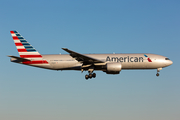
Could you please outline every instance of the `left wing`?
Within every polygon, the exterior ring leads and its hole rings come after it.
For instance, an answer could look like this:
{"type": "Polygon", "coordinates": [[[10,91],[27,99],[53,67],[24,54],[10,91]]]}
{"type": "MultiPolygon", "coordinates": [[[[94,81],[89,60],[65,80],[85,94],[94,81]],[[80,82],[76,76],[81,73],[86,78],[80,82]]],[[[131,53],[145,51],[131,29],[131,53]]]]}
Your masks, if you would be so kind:
{"type": "Polygon", "coordinates": [[[105,62],[91,57],[78,53],[73,51],[66,48],[61,48],[64,50],[69,53],[70,53],[70,56],[74,58],[78,61],[84,64],[84,65],[87,64],[85,65],[89,64],[100,63],[105,63],[105,62]]]}

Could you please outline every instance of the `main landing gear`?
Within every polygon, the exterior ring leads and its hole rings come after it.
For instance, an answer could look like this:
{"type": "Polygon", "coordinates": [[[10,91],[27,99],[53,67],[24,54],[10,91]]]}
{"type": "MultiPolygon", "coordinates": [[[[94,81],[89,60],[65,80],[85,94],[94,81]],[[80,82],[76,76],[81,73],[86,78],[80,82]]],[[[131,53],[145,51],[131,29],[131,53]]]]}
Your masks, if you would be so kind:
{"type": "Polygon", "coordinates": [[[93,73],[94,69],[94,66],[92,66],[88,69],[89,75],[85,75],[85,79],[88,80],[89,78],[92,79],[90,78],[95,78],[96,77],[96,73],[93,73]]]}
{"type": "Polygon", "coordinates": [[[87,81],[90,77],[91,80],[91,78],[95,78],[96,77],[96,73],[89,73],[89,75],[85,75],[85,78],[87,81]]]}
{"type": "Polygon", "coordinates": [[[162,68],[157,68],[157,72],[156,76],[158,77],[160,74],[159,73],[161,69],[162,71],[162,68]]]}

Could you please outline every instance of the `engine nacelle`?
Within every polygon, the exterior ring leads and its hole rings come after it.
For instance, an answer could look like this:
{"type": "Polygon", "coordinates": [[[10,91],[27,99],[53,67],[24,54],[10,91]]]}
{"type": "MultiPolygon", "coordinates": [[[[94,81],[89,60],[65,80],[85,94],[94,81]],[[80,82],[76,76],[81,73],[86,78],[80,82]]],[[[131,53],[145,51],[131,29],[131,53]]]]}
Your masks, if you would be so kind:
{"type": "Polygon", "coordinates": [[[106,73],[109,74],[119,74],[121,70],[122,66],[121,63],[107,63],[106,66],[106,73]]]}

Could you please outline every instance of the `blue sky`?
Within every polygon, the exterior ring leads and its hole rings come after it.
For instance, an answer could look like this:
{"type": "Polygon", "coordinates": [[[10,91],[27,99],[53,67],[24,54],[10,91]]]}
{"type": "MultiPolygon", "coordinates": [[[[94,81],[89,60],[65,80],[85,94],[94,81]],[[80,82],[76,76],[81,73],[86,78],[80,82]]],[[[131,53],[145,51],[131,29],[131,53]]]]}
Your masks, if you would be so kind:
{"type": "Polygon", "coordinates": [[[180,110],[180,81],[179,72],[180,64],[178,60],[180,59],[179,53],[180,25],[180,2],[176,0],[158,0],[154,1],[134,0],[80,0],[53,0],[39,1],[33,0],[29,1],[25,0],[7,0],[0,2],[0,11],[1,18],[0,27],[1,37],[0,52],[1,56],[0,71],[0,119],[5,120],[50,120],[55,120],[59,119],[64,120],[107,120],[111,119],[136,120],[179,120],[180,116],[179,112],[180,110]],[[9,30],[16,30],[42,54],[67,54],[60,48],[65,47],[81,53],[154,53],[169,57],[174,62],[172,66],[163,69],[158,78],[155,75],[157,70],[128,70],[121,71],[121,75],[107,75],[102,72],[97,72],[97,78],[87,81],[83,78],[86,72],[82,73],[78,71],[53,71],[37,68],[11,63],[7,55],[18,55],[17,51],[10,34],[9,30]]]}

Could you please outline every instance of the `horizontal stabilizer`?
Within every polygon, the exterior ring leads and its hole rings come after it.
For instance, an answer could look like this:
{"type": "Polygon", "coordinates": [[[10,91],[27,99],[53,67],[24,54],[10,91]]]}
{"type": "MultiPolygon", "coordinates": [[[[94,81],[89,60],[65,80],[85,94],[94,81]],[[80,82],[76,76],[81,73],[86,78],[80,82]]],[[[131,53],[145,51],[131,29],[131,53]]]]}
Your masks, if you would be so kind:
{"type": "Polygon", "coordinates": [[[28,61],[32,61],[28,59],[15,56],[8,55],[8,57],[14,58],[22,61],[24,60],[28,61]]]}

